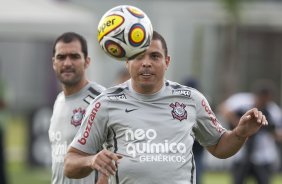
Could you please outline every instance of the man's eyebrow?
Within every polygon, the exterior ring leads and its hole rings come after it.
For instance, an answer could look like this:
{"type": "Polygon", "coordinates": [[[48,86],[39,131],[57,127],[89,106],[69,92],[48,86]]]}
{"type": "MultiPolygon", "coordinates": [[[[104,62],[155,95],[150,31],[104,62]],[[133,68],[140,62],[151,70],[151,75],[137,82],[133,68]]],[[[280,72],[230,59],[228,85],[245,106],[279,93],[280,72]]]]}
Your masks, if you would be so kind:
{"type": "Polygon", "coordinates": [[[151,54],[155,54],[162,55],[162,53],[158,51],[153,51],[149,53],[151,54]]]}
{"type": "Polygon", "coordinates": [[[59,55],[60,56],[74,56],[79,55],[80,56],[82,54],[76,53],[59,53],[55,56],[59,55]]]}
{"type": "Polygon", "coordinates": [[[55,55],[56,57],[59,56],[65,56],[67,54],[59,53],[55,55]]]}

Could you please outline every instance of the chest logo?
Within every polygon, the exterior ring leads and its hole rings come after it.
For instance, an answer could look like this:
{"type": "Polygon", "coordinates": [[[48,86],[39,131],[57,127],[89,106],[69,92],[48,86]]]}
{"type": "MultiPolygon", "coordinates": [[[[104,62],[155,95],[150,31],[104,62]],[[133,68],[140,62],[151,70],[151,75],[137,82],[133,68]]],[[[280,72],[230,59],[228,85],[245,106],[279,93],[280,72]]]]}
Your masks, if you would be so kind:
{"type": "Polygon", "coordinates": [[[172,117],[175,119],[179,119],[177,120],[181,121],[185,119],[187,119],[187,111],[185,109],[186,105],[182,104],[184,103],[181,104],[178,102],[173,103],[175,104],[171,103],[170,106],[172,109],[171,114],[172,112],[172,117]]]}
{"type": "Polygon", "coordinates": [[[73,110],[73,114],[71,118],[71,124],[75,126],[76,127],[80,125],[81,125],[83,117],[84,117],[85,111],[84,109],[80,108],[73,110]]]}
{"type": "Polygon", "coordinates": [[[125,112],[127,113],[137,110],[139,109],[134,108],[136,109],[127,109],[126,107],[125,112]]]}

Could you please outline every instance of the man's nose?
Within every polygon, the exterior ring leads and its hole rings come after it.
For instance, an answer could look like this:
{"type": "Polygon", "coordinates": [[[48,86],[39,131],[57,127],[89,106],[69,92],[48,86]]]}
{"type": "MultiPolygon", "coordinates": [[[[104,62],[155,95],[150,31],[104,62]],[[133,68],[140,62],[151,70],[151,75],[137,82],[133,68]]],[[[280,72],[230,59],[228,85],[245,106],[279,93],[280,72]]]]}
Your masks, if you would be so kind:
{"type": "Polygon", "coordinates": [[[151,61],[146,57],[145,56],[142,62],[142,66],[145,67],[151,67],[151,61]]]}
{"type": "Polygon", "coordinates": [[[71,58],[67,56],[64,61],[64,65],[71,65],[72,63],[72,62],[71,58]]]}

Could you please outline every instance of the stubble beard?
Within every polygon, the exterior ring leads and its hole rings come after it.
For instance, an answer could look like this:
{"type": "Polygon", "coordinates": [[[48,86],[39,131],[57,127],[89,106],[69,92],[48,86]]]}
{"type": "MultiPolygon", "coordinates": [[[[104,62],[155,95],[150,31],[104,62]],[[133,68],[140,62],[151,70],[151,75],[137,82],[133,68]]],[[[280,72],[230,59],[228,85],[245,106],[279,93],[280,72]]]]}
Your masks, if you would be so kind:
{"type": "Polygon", "coordinates": [[[76,73],[73,73],[75,74],[71,77],[64,77],[63,75],[59,74],[58,77],[59,81],[65,86],[67,87],[71,87],[76,85],[81,81],[82,77],[76,73]]]}

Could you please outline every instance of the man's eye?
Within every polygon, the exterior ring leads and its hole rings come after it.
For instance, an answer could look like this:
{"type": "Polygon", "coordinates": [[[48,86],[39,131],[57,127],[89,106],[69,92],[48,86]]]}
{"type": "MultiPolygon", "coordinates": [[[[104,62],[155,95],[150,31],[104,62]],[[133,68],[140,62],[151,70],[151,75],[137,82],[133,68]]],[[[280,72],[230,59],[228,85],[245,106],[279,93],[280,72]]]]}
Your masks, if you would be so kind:
{"type": "Polygon", "coordinates": [[[67,57],[64,55],[57,55],[56,58],[58,60],[63,60],[67,57]]]}
{"type": "Polygon", "coordinates": [[[70,54],[70,56],[69,57],[74,60],[76,59],[80,59],[82,57],[78,54],[70,54]]]}
{"type": "Polygon", "coordinates": [[[158,54],[152,54],[151,57],[152,59],[156,60],[160,58],[160,55],[158,54]]]}
{"type": "Polygon", "coordinates": [[[72,54],[70,55],[71,59],[80,59],[82,57],[78,54],[72,54]]]}

